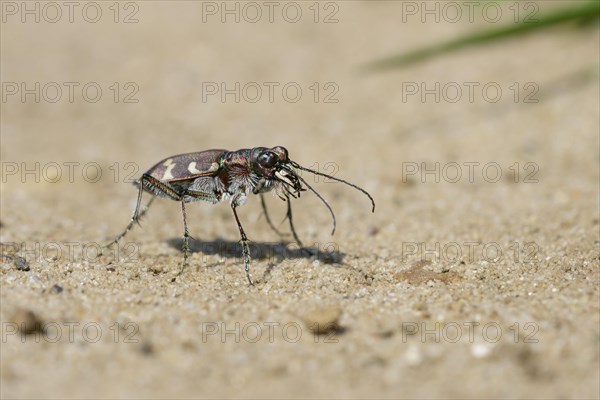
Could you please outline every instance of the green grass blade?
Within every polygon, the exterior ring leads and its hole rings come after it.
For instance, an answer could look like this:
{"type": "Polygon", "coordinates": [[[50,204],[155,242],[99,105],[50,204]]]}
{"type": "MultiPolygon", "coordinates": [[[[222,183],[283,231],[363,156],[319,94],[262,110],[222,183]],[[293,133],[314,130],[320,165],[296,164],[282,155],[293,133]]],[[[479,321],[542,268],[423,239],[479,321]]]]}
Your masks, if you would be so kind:
{"type": "Polygon", "coordinates": [[[478,33],[454,40],[427,47],[422,48],[409,52],[375,61],[364,66],[363,69],[367,71],[384,70],[400,67],[446,53],[479,44],[499,40],[556,25],[562,23],[585,20],[600,16],[600,1],[594,0],[581,7],[575,7],[563,9],[541,17],[535,22],[523,22],[510,26],[500,28],[478,33]]]}

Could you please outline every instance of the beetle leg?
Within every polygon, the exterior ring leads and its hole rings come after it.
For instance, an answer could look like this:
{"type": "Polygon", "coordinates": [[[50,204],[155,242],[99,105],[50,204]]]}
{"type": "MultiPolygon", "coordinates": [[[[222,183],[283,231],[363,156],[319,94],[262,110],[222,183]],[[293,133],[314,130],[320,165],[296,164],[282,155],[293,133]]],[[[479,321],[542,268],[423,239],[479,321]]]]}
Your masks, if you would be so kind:
{"type": "Polygon", "coordinates": [[[182,198],[181,203],[184,230],[183,243],[183,260],[180,272],[176,275],[178,276],[182,274],[187,264],[187,260],[189,251],[189,234],[187,224],[186,216],[185,203],[182,198]]]}
{"type": "Polygon", "coordinates": [[[153,196],[146,204],[139,213],[135,221],[141,228],[141,224],[139,222],[148,211],[149,208],[156,198],[156,196],[153,196]]]}
{"type": "Polygon", "coordinates": [[[250,255],[248,241],[247,237],[244,231],[237,214],[236,208],[237,206],[235,200],[231,202],[231,205],[236,222],[241,236],[241,242],[243,253],[244,260],[245,264],[245,269],[246,275],[250,285],[254,285],[251,278],[249,270],[250,259],[250,255]]]}
{"type": "Polygon", "coordinates": [[[102,250],[106,249],[119,242],[132,228],[135,222],[139,224],[139,220],[145,215],[153,201],[157,198],[154,195],[140,211],[143,189],[141,185],[140,185],[136,207],[130,221],[122,233],[120,234],[113,240],[107,244],[104,245],[100,251],[100,254],[102,254],[102,250]]]}
{"type": "Polygon", "coordinates": [[[293,222],[291,204],[290,198],[288,194],[285,194],[285,195],[287,202],[287,211],[286,216],[288,220],[291,231],[295,240],[300,247],[301,251],[305,252],[306,253],[310,256],[314,255],[312,252],[305,247],[299,238],[296,232],[293,222]]]}
{"type": "Polygon", "coordinates": [[[136,207],[129,223],[121,234],[120,234],[112,241],[101,248],[100,255],[101,255],[103,249],[106,249],[120,241],[132,228],[135,222],[139,225],[139,221],[147,212],[150,206],[157,196],[156,191],[159,191],[167,197],[176,200],[180,200],[182,197],[175,189],[168,185],[145,173],[139,180],[138,185],[139,189],[136,207]],[[145,188],[153,196],[148,202],[145,207],[141,208],[142,195],[145,188]]]}
{"type": "Polygon", "coordinates": [[[267,208],[263,193],[260,193],[260,198],[261,204],[265,218],[271,229],[278,235],[283,239],[283,234],[275,227],[270,218],[267,208]]]}
{"type": "Polygon", "coordinates": [[[183,196],[179,191],[172,186],[167,183],[161,181],[145,173],[140,180],[140,186],[148,192],[158,196],[167,197],[173,200],[179,201],[182,200],[183,196]]]}
{"type": "Polygon", "coordinates": [[[213,194],[195,190],[190,189],[186,189],[185,194],[187,196],[189,196],[195,198],[213,203],[213,204],[219,202],[219,198],[213,194]]]}

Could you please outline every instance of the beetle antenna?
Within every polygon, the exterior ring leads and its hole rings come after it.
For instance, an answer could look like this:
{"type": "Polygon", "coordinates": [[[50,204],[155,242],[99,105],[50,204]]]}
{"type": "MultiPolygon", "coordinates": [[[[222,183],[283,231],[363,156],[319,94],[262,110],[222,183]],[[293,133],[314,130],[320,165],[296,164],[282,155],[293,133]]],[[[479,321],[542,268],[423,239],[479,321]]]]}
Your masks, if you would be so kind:
{"type": "MultiPolygon", "coordinates": [[[[330,175],[326,174],[307,168],[301,166],[295,162],[290,160],[290,164],[294,167],[298,169],[313,173],[313,174],[323,176],[339,182],[343,183],[356,189],[360,191],[366,195],[370,200],[372,204],[372,212],[376,211],[375,210],[375,204],[374,200],[370,194],[365,190],[358,186],[342,179],[337,178],[330,175]]],[[[306,185],[306,182],[298,175],[299,180],[300,178],[306,185]]],[[[307,185],[307,187],[311,187],[307,185]]]]}
{"type": "Polygon", "coordinates": [[[303,183],[307,186],[309,190],[313,192],[324,204],[328,209],[331,215],[333,222],[333,229],[331,234],[333,235],[335,231],[336,227],[336,219],[334,213],[332,209],[326,200],[314,189],[300,176],[294,172],[294,175],[303,183]]]}

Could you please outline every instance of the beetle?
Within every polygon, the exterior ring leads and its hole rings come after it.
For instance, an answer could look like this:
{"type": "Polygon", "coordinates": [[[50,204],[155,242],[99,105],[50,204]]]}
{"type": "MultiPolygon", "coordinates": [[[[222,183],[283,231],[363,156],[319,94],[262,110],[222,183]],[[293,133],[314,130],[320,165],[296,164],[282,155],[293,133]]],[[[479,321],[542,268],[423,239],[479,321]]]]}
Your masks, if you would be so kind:
{"type": "Polygon", "coordinates": [[[307,168],[303,167],[289,158],[287,149],[281,146],[271,148],[259,147],[234,151],[218,149],[176,155],[162,160],[155,165],[134,182],[138,189],[137,204],[130,221],[122,233],[104,247],[109,247],[119,242],[143,216],[157,197],[166,198],[180,202],[183,220],[183,261],[179,275],[183,272],[187,264],[189,250],[189,235],[186,217],[186,203],[197,201],[206,201],[214,204],[223,201],[229,201],[240,235],[246,275],[249,284],[253,285],[250,273],[250,254],[248,240],[237,213],[237,208],[245,203],[250,194],[261,195],[261,203],[267,222],[277,232],[268,215],[263,194],[273,190],[278,197],[287,202],[287,211],[286,216],[295,241],[304,249],[293,224],[290,198],[298,198],[306,188],[316,195],[329,211],[333,222],[332,236],[336,228],[335,214],[328,203],[296,170],[305,171],[343,183],[360,191],[368,197],[372,205],[372,212],[375,212],[375,202],[371,195],[360,187],[347,181],[307,168]],[[145,206],[141,207],[143,191],[153,195],[145,206]]]}

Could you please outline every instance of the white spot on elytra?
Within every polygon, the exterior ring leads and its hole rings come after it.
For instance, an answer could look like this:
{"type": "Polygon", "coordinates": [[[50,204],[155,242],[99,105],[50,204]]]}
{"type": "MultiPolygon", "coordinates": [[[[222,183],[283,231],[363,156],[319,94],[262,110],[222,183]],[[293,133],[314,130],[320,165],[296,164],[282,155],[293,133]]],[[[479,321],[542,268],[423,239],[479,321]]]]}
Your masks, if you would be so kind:
{"type": "Polygon", "coordinates": [[[167,168],[162,178],[162,180],[167,180],[172,179],[174,178],[171,172],[172,170],[176,165],[177,164],[172,162],[174,161],[172,159],[168,159],[162,164],[167,167],[167,168]]]}
{"type": "Polygon", "coordinates": [[[193,174],[200,174],[211,173],[216,171],[220,168],[219,167],[218,163],[212,163],[209,169],[205,171],[198,170],[196,167],[196,162],[191,162],[188,167],[188,171],[193,174]]]}

